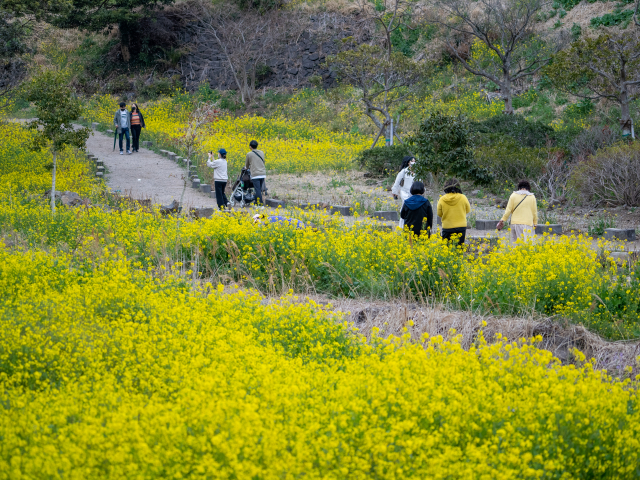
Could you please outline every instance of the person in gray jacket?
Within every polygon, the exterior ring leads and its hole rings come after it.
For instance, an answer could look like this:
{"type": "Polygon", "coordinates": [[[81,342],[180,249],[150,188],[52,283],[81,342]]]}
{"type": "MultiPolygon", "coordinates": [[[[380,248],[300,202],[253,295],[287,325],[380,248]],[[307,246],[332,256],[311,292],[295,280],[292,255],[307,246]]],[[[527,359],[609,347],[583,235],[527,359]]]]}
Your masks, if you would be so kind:
{"type": "Polygon", "coordinates": [[[126,144],[127,154],[131,154],[130,145],[130,138],[131,116],[130,112],[126,109],[126,105],[123,101],[120,105],[120,109],[115,112],[114,119],[114,123],[116,127],[119,138],[119,144],[120,154],[123,155],[123,134],[126,138],[126,144]]]}
{"type": "Polygon", "coordinates": [[[259,205],[263,204],[262,194],[265,189],[266,170],[265,155],[263,151],[257,149],[258,145],[257,141],[253,140],[249,143],[250,151],[246,156],[246,161],[245,168],[250,169],[252,182],[255,190],[256,198],[256,203],[259,205]]]}

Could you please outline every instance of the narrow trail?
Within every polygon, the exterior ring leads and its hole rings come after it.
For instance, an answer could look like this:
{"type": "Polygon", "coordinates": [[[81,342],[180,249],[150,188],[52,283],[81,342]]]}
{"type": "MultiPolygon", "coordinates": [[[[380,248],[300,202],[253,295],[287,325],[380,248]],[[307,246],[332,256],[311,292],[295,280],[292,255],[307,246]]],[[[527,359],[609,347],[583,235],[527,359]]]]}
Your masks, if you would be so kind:
{"type": "MultiPolygon", "coordinates": [[[[106,168],[105,181],[113,192],[130,196],[135,199],[151,199],[153,203],[168,205],[174,200],[179,201],[184,187],[183,178],[186,174],[186,170],[174,162],[157,154],[151,150],[141,147],[138,153],[120,155],[117,140],[115,151],[113,147],[113,137],[94,130],[87,142],[87,152],[96,155],[98,159],[102,160],[106,168]]],[[[190,187],[192,182],[187,182],[187,187],[184,194],[183,203],[183,208],[196,207],[217,207],[215,199],[190,187]]],[[[144,140],[144,131],[140,140],[144,140]]]]}

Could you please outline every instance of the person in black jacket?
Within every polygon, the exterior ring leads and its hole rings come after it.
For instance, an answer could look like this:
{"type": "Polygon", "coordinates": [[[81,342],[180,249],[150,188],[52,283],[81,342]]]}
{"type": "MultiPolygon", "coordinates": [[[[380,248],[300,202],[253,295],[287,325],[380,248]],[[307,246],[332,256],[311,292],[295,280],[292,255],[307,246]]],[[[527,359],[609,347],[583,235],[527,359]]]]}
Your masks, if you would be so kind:
{"type": "Polygon", "coordinates": [[[417,181],[412,184],[410,189],[411,197],[405,200],[400,214],[405,226],[416,235],[419,236],[423,229],[423,225],[426,218],[426,230],[429,237],[432,228],[433,216],[433,212],[432,207],[428,199],[423,196],[425,190],[424,183],[417,181]]]}

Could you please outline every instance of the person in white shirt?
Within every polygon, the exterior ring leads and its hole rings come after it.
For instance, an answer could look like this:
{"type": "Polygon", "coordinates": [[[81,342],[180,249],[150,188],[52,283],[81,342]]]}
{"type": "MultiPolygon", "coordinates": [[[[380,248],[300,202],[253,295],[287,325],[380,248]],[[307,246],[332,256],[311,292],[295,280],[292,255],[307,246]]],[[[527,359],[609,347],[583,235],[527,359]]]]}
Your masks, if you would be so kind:
{"type": "MultiPolygon", "coordinates": [[[[411,171],[411,166],[414,166],[416,159],[412,156],[404,156],[401,168],[396,177],[392,190],[393,197],[396,199],[400,197],[402,201],[401,209],[404,204],[405,200],[412,196],[410,191],[412,184],[413,186],[415,176],[411,171]]],[[[399,225],[401,229],[404,227],[404,220],[400,219],[399,225]]]]}
{"type": "Polygon", "coordinates": [[[207,166],[214,169],[214,184],[217,204],[220,209],[228,207],[228,200],[225,194],[225,189],[228,181],[227,164],[226,158],[227,154],[226,149],[219,149],[218,154],[218,158],[214,160],[212,152],[209,152],[208,157],[207,166]]]}

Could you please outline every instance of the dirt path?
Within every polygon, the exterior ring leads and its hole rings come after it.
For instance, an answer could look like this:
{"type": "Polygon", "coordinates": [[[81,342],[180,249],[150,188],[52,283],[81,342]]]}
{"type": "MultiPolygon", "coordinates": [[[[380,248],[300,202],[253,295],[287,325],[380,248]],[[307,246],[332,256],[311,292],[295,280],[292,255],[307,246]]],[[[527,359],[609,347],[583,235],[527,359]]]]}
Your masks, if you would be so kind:
{"type": "MultiPolygon", "coordinates": [[[[87,152],[94,154],[103,161],[106,169],[105,181],[113,192],[128,195],[135,199],[150,199],[155,203],[166,205],[170,204],[174,199],[179,201],[183,190],[183,176],[186,175],[186,170],[174,162],[157,154],[151,150],[141,147],[139,153],[120,155],[118,145],[113,151],[113,137],[94,130],[87,142],[87,152]]],[[[189,181],[184,194],[183,204],[185,208],[192,207],[217,207],[215,199],[192,188],[189,181]]],[[[141,138],[144,140],[144,131],[141,138]]]]}

